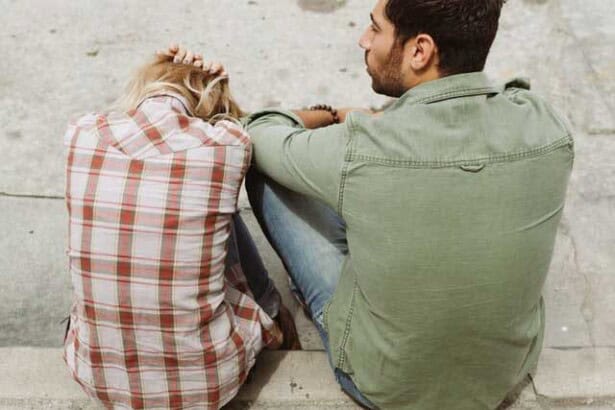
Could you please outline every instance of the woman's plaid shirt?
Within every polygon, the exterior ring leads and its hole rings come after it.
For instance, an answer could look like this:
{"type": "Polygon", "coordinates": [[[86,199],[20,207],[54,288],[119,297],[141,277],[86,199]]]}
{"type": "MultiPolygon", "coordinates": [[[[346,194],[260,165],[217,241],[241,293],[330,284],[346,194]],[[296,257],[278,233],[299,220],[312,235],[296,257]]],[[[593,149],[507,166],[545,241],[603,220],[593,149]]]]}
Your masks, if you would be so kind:
{"type": "Polygon", "coordinates": [[[70,219],[69,259],[74,295],[70,326],[65,342],[65,360],[75,379],[89,395],[98,399],[109,408],[219,408],[234,397],[254,362],[256,354],[266,345],[276,346],[281,338],[279,329],[254,301],[238,264],[225,270],[226,243],[230,232],[231,215],[237,210],[238,191],[250,162],[251,148],[248,136],[235,124],[224,120],[213,126],[190,115],[181,97],[171,94],[149,97],[136,110],[123,114],[89,115],[70,125],[65,137],[68,153],[66,198],[70,219]]]}

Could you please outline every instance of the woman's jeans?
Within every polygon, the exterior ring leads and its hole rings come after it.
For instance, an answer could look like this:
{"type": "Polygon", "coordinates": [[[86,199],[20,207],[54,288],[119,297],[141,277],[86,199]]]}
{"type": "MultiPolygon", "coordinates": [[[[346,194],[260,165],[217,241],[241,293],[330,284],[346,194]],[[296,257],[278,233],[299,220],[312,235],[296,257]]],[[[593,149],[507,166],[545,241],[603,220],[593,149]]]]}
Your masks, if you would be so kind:
{"type": "MultiPolygon", "coordinates": [[[[246,188],[253,211],[264,233],[284,264],[291,278],[291,288],[300,298],[308,309],[319,332],[329,356],[329,361],[332,365],[327,334],[324,329],[322,319],[324,307],[335,291],[341,272],[343,260],[348,252],[345,223],[330,207],[318,201],[286,189],[253,169],[246,176],[246,188]]],[[[376,408],[359,391],[349,376],[340,370],[334,368],[335,376],[344,391],[361,404],[369,408],[376,408]]],[[[238,230],[238,243],[241,243],[240,230],[238,230]]],[[[243,251],[239,245],[243,265],[243,251]]]]}
{"type": "Polygon", "coordinates": [[[277,316],[281,302],[281,297],[275,286],[274,282],[270,278],[247,227],[238,213],[232,216],[232,227],[228,243],[228,248],[225,263],[227,269],[239,262],[246,279],[247,283],[257,304],[272,318],[277,316]]]}

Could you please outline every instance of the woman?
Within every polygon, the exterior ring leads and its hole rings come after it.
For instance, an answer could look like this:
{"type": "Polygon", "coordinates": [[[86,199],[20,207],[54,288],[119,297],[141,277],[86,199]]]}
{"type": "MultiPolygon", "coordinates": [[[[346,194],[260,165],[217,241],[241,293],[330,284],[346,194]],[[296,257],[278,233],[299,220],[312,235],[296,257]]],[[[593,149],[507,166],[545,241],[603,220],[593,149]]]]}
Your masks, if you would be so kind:
{"type": "Polygon", "coordinates": [[[69,254],[74,297],[65,343],[65,361],[81,388],[108,408],[167,408],[174,409],[219,408],[234,397],[262,348],[279,348],[283,337],[277,322],[283,322],[285,348],[299,348],[293,324],[253,245],[246,228],[236,212],[239,189],[251,160],[251,142],[237,120],[242,113],[231,96],[227,77],[221,66],[202,68],[202,58],[193,65],[174,64],[170,56],[161,55],[138,71],[119,103],[120,109],[107,113],[85,115],[69,127],[64,140],[68,148],[66,200],[70,217],[69,254]]]}

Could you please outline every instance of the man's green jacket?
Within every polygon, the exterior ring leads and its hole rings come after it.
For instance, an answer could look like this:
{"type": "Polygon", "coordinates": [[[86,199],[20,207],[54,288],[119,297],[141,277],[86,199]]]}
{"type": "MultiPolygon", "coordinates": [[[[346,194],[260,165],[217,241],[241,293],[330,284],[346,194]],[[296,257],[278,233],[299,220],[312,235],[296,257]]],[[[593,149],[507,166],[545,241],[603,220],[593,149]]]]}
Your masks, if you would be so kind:
{"type": "Polygon", "coordinates": [[[541,292],[549,266],[573,160],[573,141],[569,130],[549,105],[530,91],[526,82],[518,80],[501,87],[493,86],[482,72],[445,77],[413,87],[378,117],[352,112],[343,124],[307,131],[298,117],[289,111],[267,110],[251,115],[248,124],[257,168],[283,186],[321,200],[333,207],[346,223],[349,251],[337,289],[324,312],[334,365],[349,374],[364,396],[383,409],[492,409],[536,366],[544,334],[544,306],[541,292]]]}

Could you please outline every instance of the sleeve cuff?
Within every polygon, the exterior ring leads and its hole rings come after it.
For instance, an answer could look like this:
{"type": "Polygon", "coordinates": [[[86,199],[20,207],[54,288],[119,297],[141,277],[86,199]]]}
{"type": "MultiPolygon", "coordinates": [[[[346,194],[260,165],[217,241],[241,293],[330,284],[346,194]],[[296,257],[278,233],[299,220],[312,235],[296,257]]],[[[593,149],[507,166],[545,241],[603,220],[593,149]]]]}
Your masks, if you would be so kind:
{"type": "Polygon", "coordinates": [[[255,112],[241,119],[241,121],[247,128],[254,122],[260,119],[263,120],[267,120],[280,125],[285,125],[304,128],[304,124],[300,117],[293,112],[288,110],[270,108],[272,109],[266,109],[255,112]]]}

